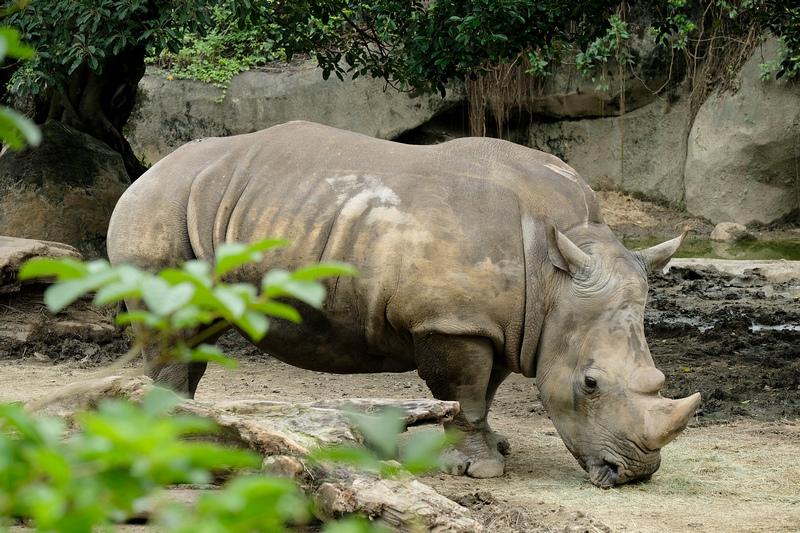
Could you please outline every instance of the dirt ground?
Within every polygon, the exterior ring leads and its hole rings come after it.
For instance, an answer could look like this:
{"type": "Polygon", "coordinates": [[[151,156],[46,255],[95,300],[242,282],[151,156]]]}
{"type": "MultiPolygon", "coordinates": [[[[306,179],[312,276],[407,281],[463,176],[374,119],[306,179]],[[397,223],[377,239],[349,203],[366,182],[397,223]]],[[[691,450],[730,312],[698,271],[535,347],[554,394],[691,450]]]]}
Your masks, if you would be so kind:
{"type": "MultiPolygon", "coordinates": [[[[542,408],[534,381],[514,374],[500,387],[490,417],[494,428],[509,437],[512,449],[506,460],[506,473],[498,479],[478,480],[433,473],[420,479],[464,506],[492,532],[529,532],[798,531],[800,514],[800,279],[778,283],[766,279],[756,271],[737,276],[723,275],[709,268],[673,268],[666,274],[653,275],[645,320],[646,331],[655,363],[668,376],[663,395],[678,398],[700,390],[704,399],[688,430],[663,450],[662,468],[649,481],[606,490],[595,488],[564,446],[542,408]]],[[[26,342],[0,341],[0,401],[27,401],[63,385],[104,372],[126,347],[120,332],[107,328],[76,336],[70,328],[54,325],[34,296],[22,301],[7,296],[0,300],[0,333],[27,326],[32,332],[26,342]]],[[[231,335],[221,341],[222,348],[240,360],[239,370],[210,369],[198,388],[198,400],[259,398],[300,401],[342,397],[430,397],[417,374],[337,376],[295,369],[266,356],[231,335]]],[[[621,237],[672,237],[688,224],[700,235],[708,235],[710,224],[615,193],[599,193],[608,223],[621,237]]],[[[765,229],[766,238],[799,238],[795,227],[765,229]]],[[[127,365],[121,372],[136,373],[137,365],[127,365]]],[[[77,310],[85,320],[90,310],[77,310]]]]}

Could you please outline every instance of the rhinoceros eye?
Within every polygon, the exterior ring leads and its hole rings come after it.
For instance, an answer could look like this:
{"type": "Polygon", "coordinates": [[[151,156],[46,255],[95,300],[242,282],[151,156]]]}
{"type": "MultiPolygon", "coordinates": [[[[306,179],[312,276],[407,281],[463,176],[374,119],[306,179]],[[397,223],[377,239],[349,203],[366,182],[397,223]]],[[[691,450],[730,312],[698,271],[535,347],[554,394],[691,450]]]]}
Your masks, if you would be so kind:
{"type": "Polygon", "coordinates": [[[589,376],[586,376],[584,380],[585,386],[589,389],[594,389],[597,387],[597,383],[595,379],[589,376]]]}

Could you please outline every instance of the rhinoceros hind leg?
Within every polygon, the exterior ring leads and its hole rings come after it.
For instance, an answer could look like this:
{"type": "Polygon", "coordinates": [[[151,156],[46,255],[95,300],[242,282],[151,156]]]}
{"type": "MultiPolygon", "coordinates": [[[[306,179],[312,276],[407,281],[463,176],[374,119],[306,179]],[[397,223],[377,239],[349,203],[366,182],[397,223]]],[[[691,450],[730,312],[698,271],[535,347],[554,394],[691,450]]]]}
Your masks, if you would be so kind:
{"type": "MultiPolygon", "coordinates": [[[[159,384],[168,387],[177,393],[193,400],[199,383],[207,368],[207,362],[194,362],[186,363],[173,360],[164,361],[160,353],[159,346],[155,345],[142,350],[146,375],[159,384]]],[[[214,344],[228,328],[206,338],[202,341],[207,344],[214,344]]],[[[189,339],[198,333],[196,331],[186,332],[185,338],[189,339]]]]}
{"type": "Polygon", "coordinates": [[[145,358],[146,375],[154,380],[157,384],[168,387],[180,395],[193,399],[199,382],[203,375],[207,366],[207,362],[177,363],[167,364],[155,363],[151,360],[147,360],[147,354],[145,358]]]}

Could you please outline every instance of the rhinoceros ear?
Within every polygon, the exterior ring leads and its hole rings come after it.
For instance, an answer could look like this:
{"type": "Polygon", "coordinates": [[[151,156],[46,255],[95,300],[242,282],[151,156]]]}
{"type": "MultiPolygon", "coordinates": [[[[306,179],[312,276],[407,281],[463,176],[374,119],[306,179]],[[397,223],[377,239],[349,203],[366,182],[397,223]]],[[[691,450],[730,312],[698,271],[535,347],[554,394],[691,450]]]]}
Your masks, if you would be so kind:
{"type": "Polygon", "coordinates": [[[591,261],[590,257],[584,252],[567,237],[557,229],[552,224],[548,224],[547,229],[548,253],[550,260],[554,266],[568,273],[574,277],[585,277],[590,267],[591,261]]]}
{"type": "Polygon", "coordinates": [[[634,252],[633,253],[636,258],[644,264],[648,274],[652,272],[662,270],[666,266],[673,256],[688,233],[692,229],[687,227],[680,236],[652,247],[634,252]]]}

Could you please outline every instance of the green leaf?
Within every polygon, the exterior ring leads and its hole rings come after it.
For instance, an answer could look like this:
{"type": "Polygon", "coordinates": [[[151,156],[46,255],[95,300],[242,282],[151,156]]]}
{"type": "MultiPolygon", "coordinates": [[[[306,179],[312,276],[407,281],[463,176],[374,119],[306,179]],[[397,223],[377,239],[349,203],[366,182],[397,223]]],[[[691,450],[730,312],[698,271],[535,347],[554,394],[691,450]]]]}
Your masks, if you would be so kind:
{"type": "Polygon", "coordinates": [[[341,262],[321,262],[304,266],[294,271],[291,276],[293,279],[314,280],[324,277],[331,277],[344,275],[349,276],[359,276],[358,270],[349,264],[341,262]]]}
{"type": "Polygon", "coordinates": [[[69,67],[67,73],[68,75],[72,75],[72,74],[83,62],[83,56],[79,56],[74,59],[72,63],[69,67]]]}
{"type": "Polygon", "coordinates": [[[96,290],[101,286],[111,281],[116,277],[116,273],[106,264],[107,268],[98,272],[88,273],[84,278],[69,279],[55,283],[46,289],[44,296],[44,301],[46,305],[51,312],[56,313],[62,310],[82,296],[88,293],[96,290]]]}
{"type": "Polygon", "coordinates": [[[285,295],[285,294],[281,289],[282,285],[291,279],[291,273],[285,270],[279,269],[274,269],[267,272],[262,279],[262,293],[269,298],[285,295]]]}
{"type": "Polygon", "coordinates": [[[35,147],[39,145],[41,141],[41,132],[34,122],[29,119],[15,110],[8,108],[4,106],[0,106],[0,138],[7,142],[12,149],[17,150],[23,148],[26,144],[35,147]]]}
{"type": "Polygon", "coordinates": [[[226,356],[221,349],[214,345],[205,344],[201,344],[191,350],[190,360],[200,362],[211,362],[216,363],[228,369],[235,369],[239,366],[236,360],[226,356]]]}
{"type": "Polygon", "coordinates": [[[320,307],[325,297],[325,288],[320,283],[304,279],[295,279],[293,274],[283,270],[276,269],[267,273],[262,280],[262,293],[269,298],[275,298],[281,296],[289,296],[294,297],[314,307],[320,307]]]}
{"type": "Polygon", "coordinates": [[[166,317],[191,301],[195,293],[196,288],[195,285],[189,282],[183,282],[172,287],[165,279],[158,277],[153,277],[145,280],[141,283],[141,296],[144,303],[150,311],[161,317],[166,317]]]}
{"type": "Polygon", "coordinates": [[[4,27],[0,27],[0,63],[7,57],[22,59],[29,59],[36,53],[33,48],[23,45],[20,40],[20,31],[15,28],[4,27]]]}
{"type": "Polygon", "coordinates": [[[290,280],[282,285],[281,288],[288,296],[294,297],[316,308],[321,307],[326,295],[326,291],[323,285],[317,282],[302,280],[290,280]]]}
{"type": "Polygon", "coordinates": [[[142,411],[149,416],[154,417],[167,415],[171,410],[182,402],[182,399],[170,390],[159,387],[154,387],[147,393],[142,401],[142,411]]]}
{"type": "Polygon", "coordinates": [[[118,282],[100,288],[96,293],[93,302],[95,306],[101,306],[120,301],[126,298],[141,298],[140,286],[122,282],[118,282]]]}
{"type": "Polygon", "coordinates": [[[126,298],[141,298],[141,285],[144,281],[152,276],[151,274],[131,265],[120,265],[115,268],[118,280],[102,287],[98,289],[93,303],[98,306],[106,305],[110,303],[117,302],[126,298]]]}
{"type": "Polygon", "coordinates": [[[118,314],[115,320],[115,324],[120,326],[127,325],[133,323],[142,323],[146,322],[151,315],[148,311],[140,310],[135,310],[133,311],[129,311],[118,314]]]}
{"type": "Polygon", "coordinates": [[[78,278],[82,277],[88,273],[88,269],[84,263],[75,259],[69,257],[60,259],[46,258],[35,258],[28,261],[20,268],[18,275],[18,279],[25,280],[34,278],[55,276],[59,279],[65,279],[78,278]]]}
{"type": "Polygon", "coordinates": [[[228,317],[232,317],[234,321],[242,317],[247,309],[247,301],[237,292],[233,290],[227,285],[221,284],[215,287],[212,291],[213,295],[216,299],[221,307],[220,311],[228,317]]]}
{"type": "Polygon", "coordinates": [[[138,323],[142,324],[146,327],[154,329],[164,329],[168,324],[166,320],[160,318],[154,314],[147,311],[139,310],[120,313],[115,320],[115,324],[120,325],[127,325],[133,323],[138,323]]]}
{"type": "Polygon", "coordinates": [[[221,276],[232,269],[249,262],[257,262],[262,260],[264,251],[276,247],[288,245],[289,241],[285,239],[268,239],[247,245],[233,242],[220,244],[216,251],[215,267],[214,271],[217,276],[221,276]]]}
{"type": "Polygon", "coordinates": [[[256,311],[248,311],[243,314],[243,316],[235,321],[235,325],[242,329],[252,340],[259,341],[264,337],[269,327],[269,320],[265,315],[256,311]]]}
{"type": "Polygon", "coordinates": [[[212,286],[212,283],[209,265],[206,262],[198,260],[193,260],[183,263],[182,270],[193,278],[199,283],[209,288],[212,286]]]}
{"type": "Polygon", "coordinates": [[[256,309],[262,313],[275,317],[285,319],[299,324],[302,320],[300,313],[292,306],[280,302],[269,300],[258,305],[256,309]]]}
{"type": "Polygon", "coordinates": [[[380,411],[377,415],[373,414],[367,415],[357,412],[347,412],[346,416],[356,425],[359,431],[364,437],[367,444],[372,448],[384,459],[395,459],[398,455],[397,436],[405,430],[405,424],[402,412],[393,408],[388,408],[380,411]]]}
{"type": "Polygon", "coordinates": [[[442,432],[434,430],[428,430],[416,433],[406,444],[402,460],[402,464],[409,472],[417,473],[440,469],[444,463],[442,453],[445,448],[454,444],[458,441],[458,437],[456,433],[450,432],[442,432]]]}
{"type": "Polygon", "coordinates": [[[214,314],[195,305],[190,304],[174,312],[170,318],[170,325],[177,330],[193,328],[203,324],[210,324],[216,318],[214,314]]]}

